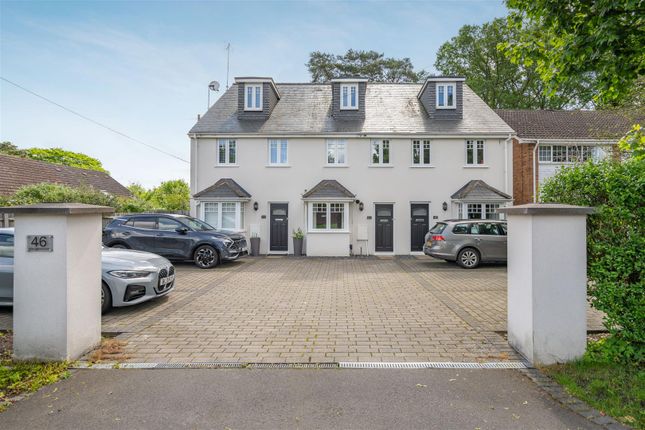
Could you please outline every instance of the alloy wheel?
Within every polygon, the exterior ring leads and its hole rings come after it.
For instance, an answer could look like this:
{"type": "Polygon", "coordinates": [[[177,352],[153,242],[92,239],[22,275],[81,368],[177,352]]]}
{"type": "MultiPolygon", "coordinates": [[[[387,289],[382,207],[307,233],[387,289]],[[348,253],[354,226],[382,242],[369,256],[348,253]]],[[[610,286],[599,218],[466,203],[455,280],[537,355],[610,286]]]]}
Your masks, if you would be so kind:
{"type": "Polygon", "coordinates": [[[211,267],[215,261],[217,257],[214,250],[209,247],[201,247],[197,252],[195,256],[195,260],[197,264],[201,267],[211,267]]]}
{"type": "Polygon", "coordinates": [[[467,267],[471,268],[476,266],[478,262],[478,256],[475,251],[469,250],[465,251],[461,253],[461,257],[460,259],[462,264],[466,267],[467,267]]]}

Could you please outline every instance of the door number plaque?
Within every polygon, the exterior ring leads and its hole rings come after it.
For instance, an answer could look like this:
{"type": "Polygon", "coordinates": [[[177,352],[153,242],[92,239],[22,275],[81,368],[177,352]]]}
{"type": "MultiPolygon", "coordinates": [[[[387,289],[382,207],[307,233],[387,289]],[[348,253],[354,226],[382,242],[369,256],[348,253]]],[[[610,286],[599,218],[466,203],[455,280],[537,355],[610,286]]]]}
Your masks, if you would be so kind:
{"type": "Polygon", "coordinates": [[[27,235],[27,252],[53,252],[53,235],[27,235]]]}

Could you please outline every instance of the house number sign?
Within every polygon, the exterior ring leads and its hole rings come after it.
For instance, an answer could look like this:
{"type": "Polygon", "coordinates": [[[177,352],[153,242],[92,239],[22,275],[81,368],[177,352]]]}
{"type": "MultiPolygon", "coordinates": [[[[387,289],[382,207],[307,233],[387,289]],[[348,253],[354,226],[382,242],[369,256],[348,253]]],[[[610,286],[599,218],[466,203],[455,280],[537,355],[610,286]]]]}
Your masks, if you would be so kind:
{"type": "Polygon", "coordinates": [[[27,235],[27,252],[53,252],[53,235],[27,235]]]}

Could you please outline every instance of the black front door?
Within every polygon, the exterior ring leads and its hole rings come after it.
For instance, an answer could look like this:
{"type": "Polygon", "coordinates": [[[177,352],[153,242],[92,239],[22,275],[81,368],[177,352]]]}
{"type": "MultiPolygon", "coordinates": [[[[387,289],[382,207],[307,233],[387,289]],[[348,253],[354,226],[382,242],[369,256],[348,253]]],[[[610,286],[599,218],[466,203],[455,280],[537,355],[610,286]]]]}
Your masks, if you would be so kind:
{"type": "Polygon", "coordinates": [[[375,227],[376,229],[375,252],[393,252],[393,204],[375,204],[375,227]]]}
{"type": "Polygon", "coordinates": [[[270,251],[288,251],[288,205],[284,204],[270,203],[270,251]]]}
{"type": "Polygon", "coordinates": [[[428,204],[411,204],[411,251],[422,251],[426,233],[429,231],[429,211],[428,204]]]}

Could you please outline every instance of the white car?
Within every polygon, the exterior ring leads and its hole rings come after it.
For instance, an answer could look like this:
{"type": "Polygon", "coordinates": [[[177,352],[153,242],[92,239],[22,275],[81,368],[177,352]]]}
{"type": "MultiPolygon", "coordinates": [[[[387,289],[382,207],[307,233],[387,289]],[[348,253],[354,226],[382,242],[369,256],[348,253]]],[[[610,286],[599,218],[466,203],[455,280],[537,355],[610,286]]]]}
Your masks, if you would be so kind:
{"type": "MultiPolygon", "coordinates": [[[[130,306],[166,295],[173,290],[175,283],[175,268],[168,260],[158,255],[146,252],[122,249],[102,248],[102,283],[101,306],[103,314],[112,307],[130,306]]],[[[13,306],[13,267],[14,245],[14,228],[1,228],[0,233],[0,305],[13,306]]]]}

